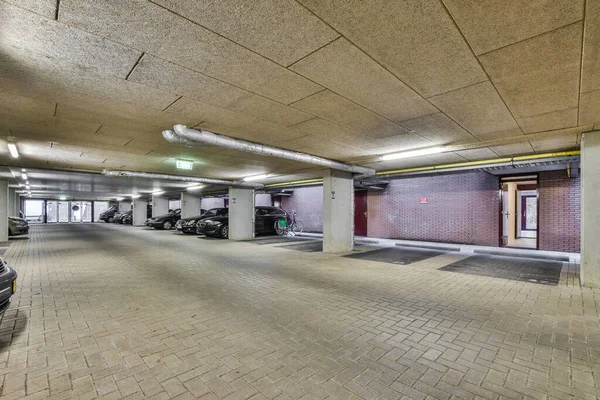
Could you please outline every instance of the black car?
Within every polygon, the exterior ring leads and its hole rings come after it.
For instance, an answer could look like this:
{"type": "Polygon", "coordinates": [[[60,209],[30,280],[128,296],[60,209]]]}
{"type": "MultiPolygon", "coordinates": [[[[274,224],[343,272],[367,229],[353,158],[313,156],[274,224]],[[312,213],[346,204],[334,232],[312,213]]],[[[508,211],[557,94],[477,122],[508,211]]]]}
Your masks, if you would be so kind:
{"type": "Polygon", "coordinates": [[[144,224],[148,226],[157,229],[161,229],[168,230],[172,229],[175,225],[181,218],[180,213],[181,215],[181,209],[171,210],[168,214],[148,219],[144,224]]]}
{"type": "Polygon", "coordinates": [[[26,220],[21,218],[13,217],[8,217],[8,235],[11,236],[23,235],[28,234],[29,230],[29,226],[26,220]]]}
{"type": "Polygon", "coordinates": [[[9,307],[12,295],[16,292],[16,282],[17,274],[16,270],[11,267],[0,257],[0,316],[9,307]]]}
{"type": "Polygon", "coordinates": [[[196,234],[196,223],[203,218],[210,216],[214,216],[216,214],[210,213],[214,210],[221,210],[219,209],[212,209],[208,211],[209,214],[207,216],[207,210],[201,209],[201,214],[193,217],[185,218],[180,220],[176,223],[175,228],[179,231],[185,234],[196,234]]]}
{"type": "Polygon", "coordinates": [[[112,206],[106,210],[99,215],[99,219],[106,222],[114,222],[114,218],[117,213],[117,208],[116,206],[112,206]]]}
{"type": "Polygon", "coordinates": [[[122,212],[119,219],[115,221],[121,224],[132,224],[132,217],[133,211],[132,210],[128,211],[122,212]]]}
{"type": "MultiPolygon", "coordinates": [[[[289,220],[288,212],[278,207],[262,206],[257,206],[255,209],[255,234],[275,234],[275,222],[282,219],[289,220]]],[[[224,216],[217,216],[205,218],[199,221],[196,226],[196,233],[211,236],[217,236],[223,238],[228,238],[229,226],[228,228],[229,219],[228,214],[224,216]]]]}

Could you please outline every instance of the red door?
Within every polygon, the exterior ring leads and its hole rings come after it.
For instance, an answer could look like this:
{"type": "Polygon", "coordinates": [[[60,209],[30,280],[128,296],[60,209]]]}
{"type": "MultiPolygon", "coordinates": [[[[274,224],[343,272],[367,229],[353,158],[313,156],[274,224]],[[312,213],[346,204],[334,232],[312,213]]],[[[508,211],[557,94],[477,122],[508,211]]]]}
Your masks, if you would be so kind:
{"type": "Polygon", "coordinates": [[[367,236],[367,191],[356,191],[355,195],[354,230],[355,236],[367,236]]]}

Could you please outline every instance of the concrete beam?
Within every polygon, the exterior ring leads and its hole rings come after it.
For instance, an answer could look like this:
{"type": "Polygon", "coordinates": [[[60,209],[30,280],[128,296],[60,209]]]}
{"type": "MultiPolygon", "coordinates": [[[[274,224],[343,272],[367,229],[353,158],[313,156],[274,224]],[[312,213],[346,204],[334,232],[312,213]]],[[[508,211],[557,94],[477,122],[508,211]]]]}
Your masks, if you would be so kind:
{"type": "Polygon", "coordinates": [[[234,240],[248,240],[254,238],[255,208],[255,204],[254,189],[249,188],[229,187],[229,239],[234,240]]]}
{"type": "Polygon", "coordinates": [[[600,207],[598,207],[598,200],[600,197],[600,162],[600,131],[584,132],[581,144],[581,236],[581,279],[582,285],[590,287],[600,288],[600,239],[600,207]]]}
{"type": "Polygon", "coordinates": [[[323,251],[327,253],[338,253],[352,251],[354,247],[354,187],[352,173],[334,170],[328,170],[324,176],[323,189],[323,251]]]}

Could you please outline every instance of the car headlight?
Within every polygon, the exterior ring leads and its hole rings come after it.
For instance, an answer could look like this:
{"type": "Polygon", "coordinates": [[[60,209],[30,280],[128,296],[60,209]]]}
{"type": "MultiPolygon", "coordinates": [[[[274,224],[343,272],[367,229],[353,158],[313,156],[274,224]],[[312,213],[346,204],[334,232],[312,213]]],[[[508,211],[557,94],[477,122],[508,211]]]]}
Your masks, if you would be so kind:
{"type": "Polygon", "coordinates": [[[196,220],[190,220],[185,224],[189,226],[190,226],[195,224],[196,222],[196,220]]]}

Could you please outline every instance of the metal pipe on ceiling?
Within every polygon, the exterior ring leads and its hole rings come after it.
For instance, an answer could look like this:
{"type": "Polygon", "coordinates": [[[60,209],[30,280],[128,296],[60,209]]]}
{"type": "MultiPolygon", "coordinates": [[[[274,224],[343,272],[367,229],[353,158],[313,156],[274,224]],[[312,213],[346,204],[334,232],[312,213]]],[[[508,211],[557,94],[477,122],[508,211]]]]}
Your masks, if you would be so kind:
{"type": "Polygon", "coordinates": [[[104,169],[101,173],[106,176],[121,177],[136,177],[150,179],[156,179],[177,181],[195,183],[203,183],[208,184],[230,186],[243,187],[257,189],[264,188],[263,184],[250,182],[216,179],[200,177],[195,177],[176,175],[162,174],[131,171],[122,171],[108,170],[104,169]]]}
{"type": "Polygon", "coordinates": [[[374,169],[340,162],[304,153],[298,152],[233,138],[226,136],[203,130],[196,130],[183,125],[174,125],[173,130],[163,130],[163,137],[171,143],[198,146],[203,144],[215,146],[267,156],[276,157],[304,163],[316,165],[327,168],[359,174],[362,176],[373,176],[376,172],[374,169]]]}

